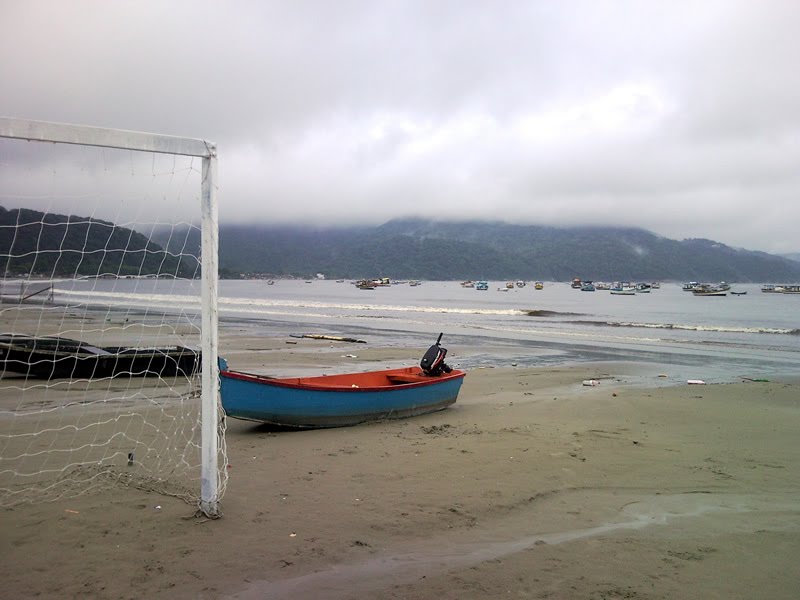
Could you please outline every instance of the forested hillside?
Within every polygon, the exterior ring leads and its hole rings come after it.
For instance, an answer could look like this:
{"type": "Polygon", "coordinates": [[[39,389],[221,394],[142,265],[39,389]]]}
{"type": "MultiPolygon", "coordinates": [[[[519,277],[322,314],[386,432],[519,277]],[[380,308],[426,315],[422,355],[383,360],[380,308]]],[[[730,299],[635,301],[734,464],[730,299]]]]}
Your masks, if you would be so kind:
{"type": "MultiPolygon", "coordinates": [[[[747,282],[800,282],[800,263],[789,258],[730,247],[707,239],[671,240],[638,228],[586,227],[561,228],[490,222],[440,222],[418,219],[399,219],[375,227],[315,228],[296,226],[220,225],[220,271],[223,278],[257,274],[273,277],[309,277],[321,272],[330,278],[390,277],[408,279],[482,279],[569,280],[575,277],[598,280],[681,280],[747,282]]],[[[199,229],[167,230],[153,233],[152,237],[102,220],[0,207],[0,258],[6,273],[31,273],[46,276],[140,275],[159,272],[187,278],[198,275],[199,229]]]]}
{"type": "Polygon", "coordinates": [[[439,222],[417,219],[393,220],[381,226],[342,228],[275,227],[255,225],[221,225],[220,230],[220,264],[225,273],[264,273],[269,275],[306,277],[318,273],[337,278],[387,276],[395,278],[437,279],[519,279],[568,280],[574,277],[598,280],[686,280],[751,282],[800,280],[800,263],[762,252],[737,249],[706,239],[673,240],[636,228],[588,227],[563,228],[480,222],[439,222]]]}
{"type": "Polygon", "coordinates": [[[6,209],[0,206],[0,267],[7,275],[27,274],[46,277],[67,277],[111,275],[139,275],[159,273],[180,277],[193,277],[197,271],[197,260],[189,255],[182,262],[140,233],[102,220],[85,217],[47,213],[26,209],[6,209]]]}

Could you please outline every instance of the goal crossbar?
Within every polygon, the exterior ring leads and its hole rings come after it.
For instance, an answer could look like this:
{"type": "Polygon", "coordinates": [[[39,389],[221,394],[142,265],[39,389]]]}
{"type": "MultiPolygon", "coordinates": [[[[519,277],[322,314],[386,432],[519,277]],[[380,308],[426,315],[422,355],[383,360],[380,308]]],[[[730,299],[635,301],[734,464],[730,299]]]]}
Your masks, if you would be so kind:
{"type": "Polygon", "coordinates": [[[126,150],[172,154],[208,158],[216,155],[216,144],[200,139],[188,138],[107,128],[0,117],[0,137],[38,141],[113,148],[126,150]]]}

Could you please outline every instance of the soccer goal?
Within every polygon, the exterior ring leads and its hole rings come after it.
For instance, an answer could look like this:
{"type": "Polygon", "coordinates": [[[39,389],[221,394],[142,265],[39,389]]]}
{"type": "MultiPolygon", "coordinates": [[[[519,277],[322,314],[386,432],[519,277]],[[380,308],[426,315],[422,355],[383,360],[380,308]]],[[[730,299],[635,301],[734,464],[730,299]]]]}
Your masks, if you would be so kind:
{"type": "Polygon", "coordinates": [[[124,485],[181,497],[216,518],[227,481],[223,422],[219,405],[217,352],[217,147],[203,140],[0,117],[0,506],[68,498],[107,486],[124,485]]]}

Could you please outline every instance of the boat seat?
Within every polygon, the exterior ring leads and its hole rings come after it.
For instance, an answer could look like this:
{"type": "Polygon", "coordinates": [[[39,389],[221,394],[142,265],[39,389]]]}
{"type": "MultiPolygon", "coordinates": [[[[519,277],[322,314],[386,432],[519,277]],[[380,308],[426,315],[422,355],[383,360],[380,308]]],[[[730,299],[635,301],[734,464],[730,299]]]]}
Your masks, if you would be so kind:
{"type": "Polygon", "coordinates": [[[422,381],[422,379],[419,375],[409,374],[391,374],[386,376],[391,383],[399,384],[408,383],[416,383],[422,381]]]}

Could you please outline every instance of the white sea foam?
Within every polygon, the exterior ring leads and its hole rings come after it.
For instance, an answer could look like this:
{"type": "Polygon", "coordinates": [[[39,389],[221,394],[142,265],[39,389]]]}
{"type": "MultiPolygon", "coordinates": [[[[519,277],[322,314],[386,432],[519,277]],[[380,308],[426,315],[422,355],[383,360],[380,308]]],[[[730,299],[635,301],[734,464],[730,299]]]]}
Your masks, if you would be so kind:
{"type": "Polygon", "coordinates": [[[721,332],[722,333],[748,333],[757,334],[761,333],[772,334],[797,334],[800,330],[793,328],[746,327],[710,325],[681,324],[677,323],[657,323],[635,322],[606,322],[600,324],[616,327],[647,328],[693,331],[721,332]]]}
{"type": "MultiPolygon", "coordinates": [[[[495,309],[464,307],[399,305],[384,304],[327,302],[316,300],[257,299],[219,296],[218,303],[220,310],[230,309],[239,312],[249,311],[276,314],[294,314],[288,311],[275,311],[274,308],[317,309],[327,309],[341,311],[387,312],[401,313],[470,314],[496,316],[517,316],[524,315],[525,311],[518,309],[495,309]]],[[[72,290],[58,290],[58,293],[80,299],[97,301],[101,299],[106,303],[117,305],[123,303],[151,306],[197,306],[200,301],[200,296],[120,292],[106,292],[96,291],[88,292],[72,290]]]]}

